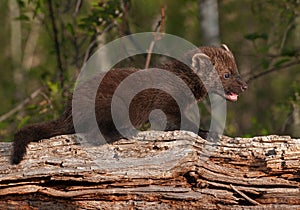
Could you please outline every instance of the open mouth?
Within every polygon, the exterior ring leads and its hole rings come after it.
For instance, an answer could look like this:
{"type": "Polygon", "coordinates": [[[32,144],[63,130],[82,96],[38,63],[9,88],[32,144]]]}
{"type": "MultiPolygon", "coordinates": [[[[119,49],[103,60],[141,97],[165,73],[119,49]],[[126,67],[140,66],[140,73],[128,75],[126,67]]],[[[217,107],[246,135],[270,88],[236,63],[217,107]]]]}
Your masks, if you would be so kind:
{"type": "Polygon", "coordinates": [[[225,95],[224,96],[227,100],[232,101],[237,101],[238,99],[238,94],[231,92],[225,92],[225,95]]]}

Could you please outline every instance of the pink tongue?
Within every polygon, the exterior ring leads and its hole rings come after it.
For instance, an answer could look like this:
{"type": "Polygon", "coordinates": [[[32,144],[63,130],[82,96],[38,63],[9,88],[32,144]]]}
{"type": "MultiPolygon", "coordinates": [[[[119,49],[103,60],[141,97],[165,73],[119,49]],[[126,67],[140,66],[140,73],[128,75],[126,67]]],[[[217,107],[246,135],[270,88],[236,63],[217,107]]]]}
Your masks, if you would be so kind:
{"type": "Polygon", "coordinates": [[[226,94],[226,98],[231,101],[237,101],[238,99],[238,95],[234,93],[229,93],[231,94],[226,94]]]}

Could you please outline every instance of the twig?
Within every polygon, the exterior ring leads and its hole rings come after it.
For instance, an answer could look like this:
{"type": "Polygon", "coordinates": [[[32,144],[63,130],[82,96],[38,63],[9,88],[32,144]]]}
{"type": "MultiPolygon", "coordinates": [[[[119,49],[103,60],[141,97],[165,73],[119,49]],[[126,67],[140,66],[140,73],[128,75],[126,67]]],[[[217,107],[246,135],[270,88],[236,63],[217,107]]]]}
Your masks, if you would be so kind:
{"type": "Polygon", "coordinates": [[[153,49],[156,42],[157,41],[162,38],[161,37],[160,35],[163,31],[165,26],[165,9],[164,4],[161,8],[161,18],[158,22],[155,28],[154,33],[154,38],[151,42],[149,48],[145,65],[145,69],[149,68],[150,63],[153,49]]]}
{"type": "Polygon", "coordinates": [[[150,64],[152,53],[156,40],[154,39],[155,40],[151,41],[149,48],[149,50],[147,56],[145,65],[145,69],[148,69],[150,64]]]}
{"type": "Polygon", "coordinates": [[[58,31],[57,26],[55,20],[53,6],[52,0],[48,0],[48,4],[49,14],[52,26],[52,29],[54,37],[54,42],[56,53],[57,62],[59,71],[59,79],[61,88],[65,87],[64,86],[64,71],[62,63],[61,55],[60,46],[58,38],[58,31]]]}
{"type": "Polygon", "coordinates": [[[53,104],[51,100],[44,92],[40,92],[40,95],[44,97],[43,98],[47,101],[50,106],[50,109],[53,109],[53,104]]]}
{"type": "Polygon", "coordinates": [[[242,192],[240,191],[231,184],[230,183],[230,187],[236,192],[251,203],[257,205],[261,205],[261,204],[254,200],[249,197],[242,192]]]}
{"type": "Polygon", "coordinates": [[[160,28],[159,32],[162,33],[163,33],[165,26],[165,7],[164,4],[161,8],[161,19],[160,28]]]}
{"type": "Polygon", "coordinates": [[[0,122],[1,122],[7,119],[14,114],[19,111],[27,104],[33,99],[38,96],[41,92],[43,88],[40,88],[35,91],[28,97],[24,100],[18,105],[14,108],[8,112],[1,116],[0,117],[0,122]]]}
{"type": "Polygon", "coordinates": [[[294,25],[294,24],[293,20],[292,23],[291,21],[284,32],[280,45],[280,49],[279,47],[280,53],[281,53],[283,49],[286,42],[288,32],[291,30],[294,25]]]}
{"type": "Polygon", "coordinates": [[[76,18],[80,8],[82,4],[82,0],[77,0],[75,9],[73,13],[73,17],[76,18]]]}
{"type": "Polygon", "coordinates": [[[290,62],[285,64],[285,65],[273,67],[267,70],[254,75],[250,77],[247,81],[247,83],[249,83],[258,78],[264,76],[273,72],[281,70],[285,68],[290,67],[295,65],[300,64],[300,61],[298,60],[297,60],[290,62]]]}

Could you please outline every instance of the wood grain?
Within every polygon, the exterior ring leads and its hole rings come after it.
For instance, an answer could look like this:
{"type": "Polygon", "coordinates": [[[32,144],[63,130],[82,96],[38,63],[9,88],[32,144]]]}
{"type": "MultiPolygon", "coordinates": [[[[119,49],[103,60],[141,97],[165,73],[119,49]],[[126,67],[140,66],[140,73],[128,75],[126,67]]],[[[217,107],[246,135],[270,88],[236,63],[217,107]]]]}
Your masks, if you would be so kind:
{"type": "Polygon", "coordinates": [[[67,136],[59,136],[29,145],[28,152],[24,160],[17,166],[8,164],[11,148],[11,143],[0,143],[0,209],[149,209],[300,209],[300,139],[293,139],[287,136],[265,136],[249,138],[231,138],[223,135],[219,142],[209,142],[190,132],[183,131],[165,132],[143,132],[130,140],[121,140],[112,144],[107,144],[95,147],[91,146],[83,146],[73,135],[67,136]]]}

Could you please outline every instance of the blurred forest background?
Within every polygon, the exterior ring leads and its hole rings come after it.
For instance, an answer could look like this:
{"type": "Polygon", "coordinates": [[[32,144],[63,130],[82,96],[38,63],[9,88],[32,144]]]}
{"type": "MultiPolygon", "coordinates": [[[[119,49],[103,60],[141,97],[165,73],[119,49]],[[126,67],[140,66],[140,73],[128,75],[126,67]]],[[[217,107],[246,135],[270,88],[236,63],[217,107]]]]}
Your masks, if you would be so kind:
{"type": "MultiPolygon", "coordinates": [[[[75,80],[82,66],[97,48],[114,39],[131,33],[155,31],[160,20],[165,24],[160,26],[159,30],[182,37],[196,45],[218,45],[225,42],[235,54],[241,75],[244,79],[248,81],[249,89],[241,95],[237,103],[228,103],[228,110],[225,134],[232,136],[251,136],[273,134],[285,134],[300,138],[300,4],[300,0],[145,0],[2,0],[0,4],[0,20],[2,27],[0,34],[0,75],[0,141],[10,141],[15,131],[26,124],[48,120],[57,117],[62,112],[64,103],[73,86],[75,80]],[[162,7],[165,15],[162,19],[162,7]]],[[[146,60],[133,60],[126,65],[138,66],[146,60]]],[[[201,107],[205,112],[207,101],[201,107]]]]}

